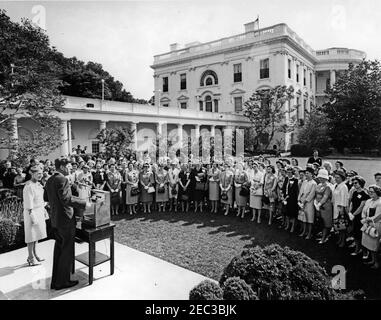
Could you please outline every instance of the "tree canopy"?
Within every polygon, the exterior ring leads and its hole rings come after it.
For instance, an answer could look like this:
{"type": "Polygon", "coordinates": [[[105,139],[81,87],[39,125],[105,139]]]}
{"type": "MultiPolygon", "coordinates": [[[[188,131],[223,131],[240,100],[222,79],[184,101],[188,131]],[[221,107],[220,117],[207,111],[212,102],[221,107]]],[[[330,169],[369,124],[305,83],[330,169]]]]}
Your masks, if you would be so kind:
{"type": "Polygon", "coordinates": [[[379,61],[369,61],[364,59],[359,65],[350,64],[348,69],[339,73],[335,84],[327,91],[327,95],[329,102],[323,105],[321,111],[328,117],[328,133],[332,141],[332,145],[340,151],[346,148],[359,148],[364,151],[368,149],[381,148],[381,70],[379,61]]]}

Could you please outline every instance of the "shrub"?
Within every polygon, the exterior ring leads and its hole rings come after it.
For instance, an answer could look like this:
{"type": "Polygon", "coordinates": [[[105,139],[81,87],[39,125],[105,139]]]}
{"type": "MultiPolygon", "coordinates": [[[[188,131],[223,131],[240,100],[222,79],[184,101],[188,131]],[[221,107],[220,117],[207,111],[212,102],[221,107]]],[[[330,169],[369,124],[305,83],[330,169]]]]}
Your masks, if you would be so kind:
{"type": "Polygon", "coordinates": [[[234,257],[228,266],[226,267],[220,280],[220,284],[222,287],[229,277],[238,277],[244,280],[248,284],[261,300],[273,300],[308,299],[329,300],[334,299],[334,291],[331,287],[330,280],[324,269],[316,262],[301,252],[292,250],[287,247],[283,248],[278,245],[271,245],[264,248],[258,246],[250,249],[244,250],[240,256],[234,257]]]}
{"type": "Polygon", "coordinates": [[[222,300],[223,296],[223,294],[222,290],[218,284],[209,280],[204,280],[190,291],[189,298],[191,300],[222,300]]]}
{"type": "Polygon", "coordinates": [[[0,222],[0,248],[6,248],[14,244],[17,232],[17,227],[15,223],[12,220],[8,219],[1,219],[0,222]]]}
{"type": "Polygon", "coordinates": [[[254,292],[248,284],[243,280],[238,277],[231,277],[233,278],[228,278],[224,283],[223,288],[222,286],[224,300],[258,300],[258,298],[254,292]]]}

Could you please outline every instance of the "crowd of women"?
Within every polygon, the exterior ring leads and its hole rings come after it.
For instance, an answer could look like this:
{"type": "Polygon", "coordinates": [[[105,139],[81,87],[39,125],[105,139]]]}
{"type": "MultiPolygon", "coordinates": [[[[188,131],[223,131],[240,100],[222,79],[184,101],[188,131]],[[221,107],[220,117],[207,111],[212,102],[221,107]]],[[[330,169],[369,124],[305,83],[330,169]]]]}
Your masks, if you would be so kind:
{"type": "MultiPolygon", "coordinates": [[[[154,162],[148,157],[139,162],[132,159],[111,159],[71,157],[71,168],[68,177],[74,194],[83,199],[89,199],[92,189],[108,190],[111,194],[111,215],[162,212],[209,212],[217,214],[235,215],[243,220],[248,213],[253,223],[261,223],[264,217],[270,226],[274,221],[280,222],[278,226],[307,240],[316,239],[322,246],[332,237],[336,237],[338,247],[348,246],[354,250],[349,254],[361,256],[364,262],[374,269],[378,268],[377,254],[380,245],[381,225],[381,173],[374,173],[375,181],[366,181],[356,172],[346,170],[342,162],[336,161],[334,169],[329,161],[322,162],[316,153],[308,161],[306,168],[300,168],[297,159],[278,159],[272,165],[271,160],[262,157],[246,159],[240,158],[230,158],[223,162],[203,163],[198,159],[183,163],[177,159],[164,159],[154,162]]],[[[12,187],[17,189],[18,194],[22,195],[22,187],[28,179],[29,169],[13,168],[10,162],[5,164],[6,170],[1,172],[3,178],[13,170],[13,178],[6,183],[13,182],[12,187]]],[[[45,183],[54,170],[51,161],[39,162],[42,170],[41,185],[45,183]]],[[[30,168],[38,165],[38,160],[31,160],[30,168]]]]}

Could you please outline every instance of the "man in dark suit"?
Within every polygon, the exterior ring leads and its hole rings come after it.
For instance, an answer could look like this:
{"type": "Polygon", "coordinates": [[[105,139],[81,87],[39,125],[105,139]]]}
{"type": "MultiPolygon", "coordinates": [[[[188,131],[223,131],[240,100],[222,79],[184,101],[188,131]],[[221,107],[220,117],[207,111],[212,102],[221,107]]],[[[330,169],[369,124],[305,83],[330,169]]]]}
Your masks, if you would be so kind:
{"type": "Polygon", "coordinates": [[[68,178],[66,177],[69,173],[68,162],[66,159],[56,159],[55,164],[56,170],[50,178],[46,181],[44,196],[44,200],[49,202],[50,208],[50,218],[55,240],[53,267],[51,289],[59,290],[77,285],[79,281],[70,281],[70,275],[74,261],[74,251],[76,224],[76,220],[73,208],[84,210],[87,206],[86,201],[73,196],[68,178]]]}

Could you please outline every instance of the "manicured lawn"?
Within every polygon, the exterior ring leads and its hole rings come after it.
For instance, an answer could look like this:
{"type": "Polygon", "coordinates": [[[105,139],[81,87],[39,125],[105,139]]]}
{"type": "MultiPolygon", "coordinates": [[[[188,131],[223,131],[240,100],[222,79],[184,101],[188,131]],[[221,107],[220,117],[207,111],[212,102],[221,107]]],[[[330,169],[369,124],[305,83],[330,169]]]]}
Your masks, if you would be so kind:
{"type": "Polygon", "coordinates": [[[139,214],[135,216],[119,215],[113,219],[116,224],[116,241],[131,247],[214,279],[219,280],[224,268],[235,255],[239,255],[243,249],[258,245],[263,246],[275,243],[303,252],[320,263],[330,275],[333,265],[343,265],[347,271],[346,285],[348,289],[357,289],[362,288],[366,293],[368,298],[381,298],[381,270],[375,271],[368,268],[361,263],[361,259],[357,257],[351,257],[348,253],[348,249],[337,249],[332,238],[325,246],[318,245],[316,241],[300,239],[297,235],[279,229],[277,224],[268,227],[264,218],[261,225],[250,221],[251,214],[243,219],[236,217],[231,213],[227,218],[221,214],[217,215],[209,213],[156,213],[149,214],[139,214]]]}

